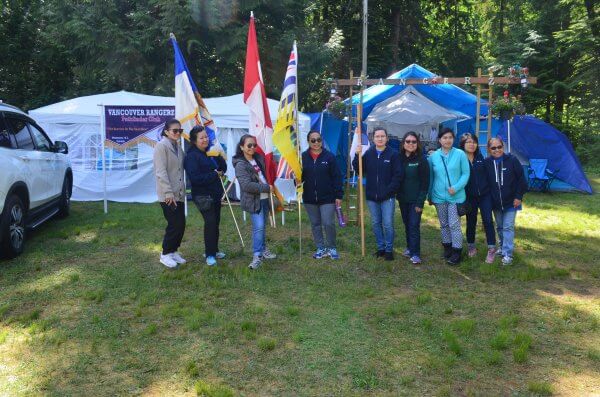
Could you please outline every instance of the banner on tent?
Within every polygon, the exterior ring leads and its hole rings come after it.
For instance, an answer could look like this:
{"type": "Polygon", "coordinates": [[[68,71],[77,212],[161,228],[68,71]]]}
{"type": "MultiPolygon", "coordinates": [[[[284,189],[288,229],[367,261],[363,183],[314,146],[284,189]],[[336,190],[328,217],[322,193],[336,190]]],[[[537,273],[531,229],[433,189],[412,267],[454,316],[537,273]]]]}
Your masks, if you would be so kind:
{"type": "Polygon", "coordinates": [[[165,122],[175,116],[175,106],[105,106],[104,116],[105,120],[104,125],[106,135],[106,146],[122,151],[143,141],[153,147],[160,139],[163,126],[165,122]]]}

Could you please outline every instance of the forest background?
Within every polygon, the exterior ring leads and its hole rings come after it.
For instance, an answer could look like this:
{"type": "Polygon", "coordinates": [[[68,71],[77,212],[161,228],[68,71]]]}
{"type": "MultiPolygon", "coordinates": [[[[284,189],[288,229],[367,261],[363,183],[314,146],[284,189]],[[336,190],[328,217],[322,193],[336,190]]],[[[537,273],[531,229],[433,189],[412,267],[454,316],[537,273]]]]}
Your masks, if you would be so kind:
{"type": "MultiPolygon", "coordinates": [[[[0,0],[0,99],[27,110],[78,96],[121,90],[165,96],[174,95],[173,52],[168,40],[170,31],[176,35],[201,94],[205,97],[237,94],[242,91],[247,33],[250,10],[255,14],[263,74],[268,96],[278,100],[293,39],[298,41],[300,108],[308,113],[322,111],[329,97],[327,78],[347,78],[351,69],[360,73],[362,29],[362,0],[285,0],[271,1],[249,0],[113,0],[109,1],[77,0],[0,0]]],[[[509,66],[517,63],[530,68],[530,74],[538,77],[538,84],[527,89],[523,96],[527,111],[554,125],[569,136],[584,164],[589,168],[598,168],[600,155],[600,7],[596,0],[395,0],[378,0],[369,3],[368,75],[373,78],[384,77],[415,62],[441,76],[474,76],[479,66],[486,72],[491,67],[496,75],[506,74],[509,66]]],[[[522,94],[520,86],[497,87],[499,96],[507,88],[514,94],[522,94]]]]}

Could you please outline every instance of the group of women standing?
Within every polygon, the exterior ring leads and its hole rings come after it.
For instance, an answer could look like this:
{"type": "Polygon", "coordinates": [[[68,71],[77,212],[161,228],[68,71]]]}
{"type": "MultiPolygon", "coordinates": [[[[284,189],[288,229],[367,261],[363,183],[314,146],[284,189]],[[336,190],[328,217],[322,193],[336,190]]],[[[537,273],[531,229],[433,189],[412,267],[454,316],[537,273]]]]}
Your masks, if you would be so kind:
{"type": "MultiPolygon", "coordinates": [[[[449,264],[456,265],[461,261],[463,239],[460,216],[466,213],[468,257],[476,257],[475,235],[478,213],[481,213],[488,248],[486,262],[493,263],[496,256],[502,256],[502,264],[511,264],[514,247],[514,224],[517,211],[521,209],[521,201],[527,187],[522,167],[516,157],[504,153],[502,140],[493,137],[488,143],[489,158],[483,159],[476,136],[467,133],[462,136],[459,149],[454,147],[455,133],[447,128],[437,135],[441,147],[426,158],[417,133],[408,131],[404,136],[400,153],[388,146],[388,134],[384,128],[374,128],[372,145],[362,156],[362,165],[366,182],[366,197],[377,247],[376,257],[393,260],[395,202],[398,201],[405,231],[406,247],[402,254],[414,264],[421,264],[420,235],[421,218],[426,198],[436,209],[440,225],[444,257],[449,264]],[[495,218],[500,245],[497,249],[492,214],[495,218]]],[[[171,268],[186,262],[178,251],[185,229],[183,206],[185,190],[183,170],[187,172],[192,188],[192,199],[204,219],[205,262],[211,267],[226,255],[219,250],[219,225],[224,187],[221,177],[228,167],[222,158],[208,156],[209,138],[201,126],[194,127],[190,133],[190,147],[185,155],[179,144],[182,129],[178,120],[172,119],[165,124],[162,139],[155,148],[154,161],[158,195],[164,216],[167,221],[160,262],[171,268]]],[[[311,131],[308,135],[309,148],[302,154],[302,177],[303,203],[309,219],[316,249],[312,258],[340,259],[336,244],[336,209],[341,206],[343,195],[343,178],[334,155],[323,147],[323,141],[319,132],[311,131]]],[[[269,198],[274,188],[267,182],[264,158],[258,153],[255,136],[243,135],[236,148],[233,164],[240,189],[240,205],[251,217],[253,256],[248,268],[257,269],[264,260],[277,258],[266,246],[266,222],[270,209],[269,198]]],[[[356,154],[352,163],[355,170],[359,168],[359,159],[356,154]]]]}

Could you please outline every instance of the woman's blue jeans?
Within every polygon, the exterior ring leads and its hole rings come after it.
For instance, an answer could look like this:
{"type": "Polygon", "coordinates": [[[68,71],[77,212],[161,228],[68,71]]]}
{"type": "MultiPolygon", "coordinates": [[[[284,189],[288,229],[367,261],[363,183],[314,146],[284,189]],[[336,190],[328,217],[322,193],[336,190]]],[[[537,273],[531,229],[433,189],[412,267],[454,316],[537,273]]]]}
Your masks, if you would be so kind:
{"type": "Polygon", "coordinates": [[[372,225],[373,232],[375,236],[378,251],[393,252],[394,230],[394,221],[395,201],[394,197],[383,201],[378,202],[367,200],[367,204],[371,215],[372,225]]]}
{"type": "Polygon", "coordinates": [[[266,247],[265,240],[265,231],[266,221],[269,211],[269,199],[260,199],[261,204],[259,212],[250,214],[252,223],[253,252],[254,256],[260,256],[266,247]]]}

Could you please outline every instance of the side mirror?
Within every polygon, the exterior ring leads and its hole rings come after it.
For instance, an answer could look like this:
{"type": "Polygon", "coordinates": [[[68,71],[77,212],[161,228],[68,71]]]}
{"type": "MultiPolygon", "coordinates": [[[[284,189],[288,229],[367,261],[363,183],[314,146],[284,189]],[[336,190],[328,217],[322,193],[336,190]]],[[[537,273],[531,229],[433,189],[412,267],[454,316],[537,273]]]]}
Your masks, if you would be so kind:
{"type": "Polygon", "coordinates": [[[61,141],[56,141],[54,144],[54,150],[56,153],[67,154],[68,154],[68,146],[65,142],[61,141]]]}

